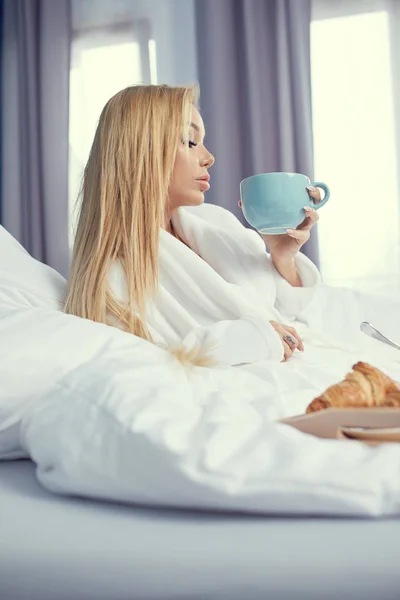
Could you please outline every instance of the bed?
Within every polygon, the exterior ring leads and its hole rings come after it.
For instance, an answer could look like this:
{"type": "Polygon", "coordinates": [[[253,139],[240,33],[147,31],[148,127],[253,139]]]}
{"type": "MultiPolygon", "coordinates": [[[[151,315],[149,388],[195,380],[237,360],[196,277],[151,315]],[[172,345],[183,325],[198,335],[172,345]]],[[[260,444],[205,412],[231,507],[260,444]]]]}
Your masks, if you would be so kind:
{"type": "Polygon", "coordinates": [[[237,600],[290,600],[326,600],[342,598],[354,600],[400,599],[399,541],[400,537],[400,519],[373,520],[351,519],[266,518],[166,510],[155,510],[73,498],[57,497],[45,490],[36,480],[34,464],[27,460],[0,463],[0,600],[237,600]]]}

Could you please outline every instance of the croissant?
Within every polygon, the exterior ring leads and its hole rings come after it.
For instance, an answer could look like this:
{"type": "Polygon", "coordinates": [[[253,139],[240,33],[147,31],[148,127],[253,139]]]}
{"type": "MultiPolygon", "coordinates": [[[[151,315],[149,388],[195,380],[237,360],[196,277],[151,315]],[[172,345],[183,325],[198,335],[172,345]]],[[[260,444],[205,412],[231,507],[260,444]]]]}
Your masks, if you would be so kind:
{"type": "Polygon", "coordinates": [[[322,394],[313,400],[306,409],[306,413],[310,413],[332,407],[340,408],[347,407],[357,408],[362,407],[400,407],[400,389],[397,383],[378,369],[364,362],[358,362],[352,368],[354,370],[347,374],[343,380],[337,384],[331,386],[322,394]]]}

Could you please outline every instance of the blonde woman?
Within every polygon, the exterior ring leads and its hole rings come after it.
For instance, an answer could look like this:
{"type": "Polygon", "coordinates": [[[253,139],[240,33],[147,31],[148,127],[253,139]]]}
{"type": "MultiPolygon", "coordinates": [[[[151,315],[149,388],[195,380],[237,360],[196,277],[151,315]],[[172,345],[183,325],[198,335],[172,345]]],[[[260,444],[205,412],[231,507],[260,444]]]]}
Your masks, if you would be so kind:
{"type": "Polygon", "coordinates": [[[319,280],[319,275],[312,263],[298,253],[317,219],[317,211],[309,210],[300,229],[284,236],[270,236],[267,241],[271,254],[267,255],[264,242],[255,232],[245,229],[234,216],[221,208],[204,204],[214,158],[204,144],[205,128],[196,104],[198,90],[194,87],[134,86],[121,91],[108,102],[101,115],[84,175],[81,208],[74,249],[66,311],[79,316],[120,327],[131,333],[180,352],[194,362],[203,361],[206,354],[222,364],[235,365],[269,359],[281,361],[290,357],[296,349],[303,350],[302,340],[294,328],[280,323],[279,306],[290,315],[305,306],[319,280]],[[306,285],[309,293],[299,289],[306,285]]]}
{"type": "MultiPolygon", "coordinates": [[[[294,385],[298,386],[321,373],[319,387],[335,382],[352,363],[366,356],[355,347],[349,352],[332,354],[332,344],[322,342],[320,334],[329,331],[340,345],[351,328],[354,333],[359,327],[358,315],[354,311],[350,329],[333,292],[329,294],[328,310],[324,312],[318,270],[300,251],[318,217],[314,209],[307,211],[302,226],[286,235],[263,237],[246,228],[230,213],[222,208],[204,203],[214,158],[206,146],[204,123],[196,107],[197,91],[196,87],[171,87],[165,86],[132,86],[116,94],[103,108],[84,175],[80,216],[76,235],[66,308],[66,312],[121,328],[176,353],[182,361],[202,365],[210,363],[229,366],[244,365],[251,368],[268,363],[270,373],[273,365],[292,359],[281,367],[301,372],[294,385]],[[310,329],[298,333],[300,324],[317,316],[321,316],[316,337],[308,335],[305,356],[302,338],[310,329]]],[[[374,364],[379,367],[383,355],[380,348],[374,364]]],[[[317,190],[309,190],[314,199],[318,201],[317,190]]],[[[361,321],[370,316],[360,311],[361,321]]],[[[367,348],[366,337],[360,348],[367,348]]]]}

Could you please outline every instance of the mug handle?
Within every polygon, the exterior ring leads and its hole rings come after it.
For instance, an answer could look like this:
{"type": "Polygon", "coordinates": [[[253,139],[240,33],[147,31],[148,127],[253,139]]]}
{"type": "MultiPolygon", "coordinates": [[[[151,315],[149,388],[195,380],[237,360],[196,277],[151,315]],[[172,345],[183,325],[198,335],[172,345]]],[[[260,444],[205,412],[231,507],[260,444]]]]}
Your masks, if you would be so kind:
{"type": "Polygon", "coordinates": [[[321,188],[324,192],[325,196],[320,202],[316,203],[315,203],[310,199],[311,200],[311,204],[314,208],[318,210],[320,208],[329,200],[330,196],[330,190],[328,186],[325,183],[316,181],[318,182],[312,182],[310,185],[317,188],[321,188]]]}

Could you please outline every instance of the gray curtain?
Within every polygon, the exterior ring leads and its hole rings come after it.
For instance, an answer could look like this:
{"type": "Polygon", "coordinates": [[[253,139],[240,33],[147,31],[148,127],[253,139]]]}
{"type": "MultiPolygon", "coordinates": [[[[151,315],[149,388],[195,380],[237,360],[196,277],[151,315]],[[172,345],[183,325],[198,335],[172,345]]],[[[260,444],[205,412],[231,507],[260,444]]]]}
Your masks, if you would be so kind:
{"type": "MultiPolygon", "coordinates": [[[[311,9],[309,0],[196,0],[196,11],[199,81],[201,90],[200,105],[207,132],[207,146],[216,156],[216,165],[212,171],[212,188],[207,195],[207,201],[227,208],[242,218],[238,205],[240,180],[256,173],[283,171],[304,173],[313,179],[313,156],[310,59],[310,31],[311,9]]],[[[303,247],[304,252],[318,265],[317,231],[314,227],[311,240],[303,247]]]]}
{"type": "Polygon", "coordinates": [[[2,223],[26,248],[33,256],[55,268],[65,276],[68,271],[69,258],[68,243],[68,123],[69,101],[70,33],[70,0],[3,0],[2,121],[2,223]]]}
{"type": "MultiPolygon", "coordinates": [[[[3,20],[3,5],[4,1],[0,0],[0,65],[2,64],[3,48],[2,40],[4,35],[3,20]]],[[[0,163],[0,226],[2,223],[2,205],[1,188],[2,172],[1,174],[2,167],[1,160],[0,163]]],[[[2,89],[2,79],[0,76],[0,113],[1,115],[2,89]]],[[[1,131],[2,133],[1,121],[0,124],[0,157],[2,154],[2,138],[1,131]]]]}

